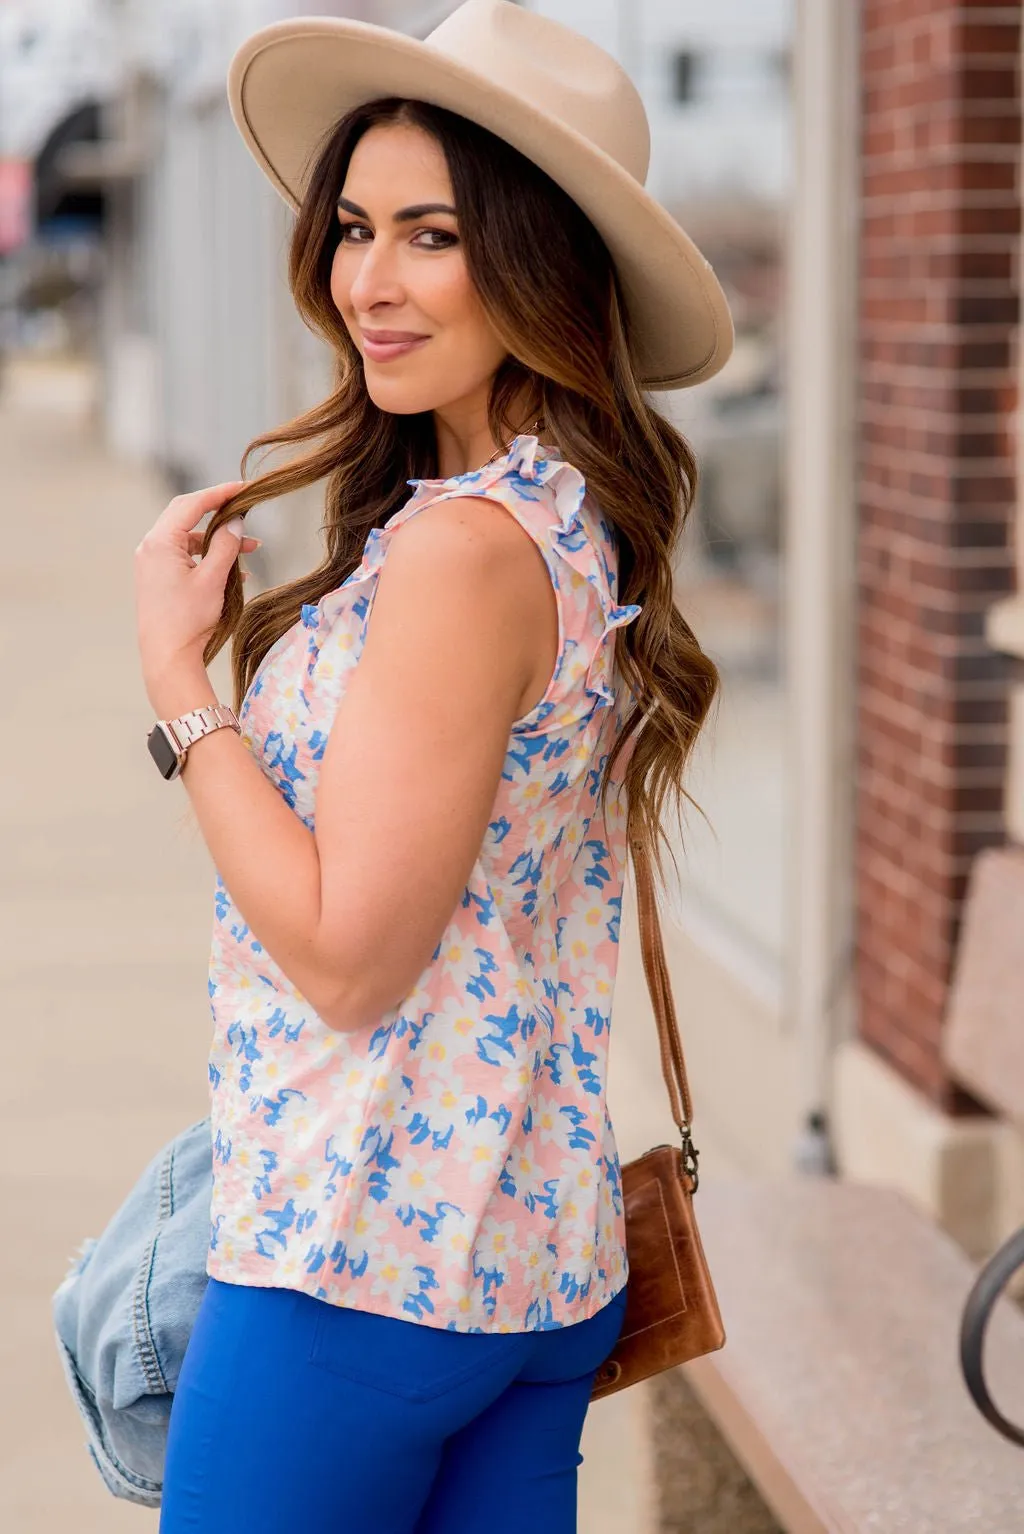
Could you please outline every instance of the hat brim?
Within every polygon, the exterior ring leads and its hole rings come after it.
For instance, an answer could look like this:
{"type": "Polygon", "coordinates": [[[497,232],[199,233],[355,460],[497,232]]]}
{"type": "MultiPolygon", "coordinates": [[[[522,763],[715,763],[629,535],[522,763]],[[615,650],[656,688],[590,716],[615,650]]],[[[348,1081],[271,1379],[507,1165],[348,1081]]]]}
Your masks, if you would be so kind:
{"type": "Polygon", "coordinates": [[[293,210],[298,210],[316,149],[336,122],[351,109],[376,98],[395,95],[426,101],[462,115],[495,133],[543,169],[585,212],[605,240],[618,271],[635,338],[644,387],[667,390],[695,385],[718,373],[733,350],[733,325],[726,298],[709,263],[682,229],[627,171],[593,142],[425,42],[367,22],[311,16],[275,23],[254,34],[237,51],[228,70],[227,92],[232,118],[258,164],[293,210]]]}

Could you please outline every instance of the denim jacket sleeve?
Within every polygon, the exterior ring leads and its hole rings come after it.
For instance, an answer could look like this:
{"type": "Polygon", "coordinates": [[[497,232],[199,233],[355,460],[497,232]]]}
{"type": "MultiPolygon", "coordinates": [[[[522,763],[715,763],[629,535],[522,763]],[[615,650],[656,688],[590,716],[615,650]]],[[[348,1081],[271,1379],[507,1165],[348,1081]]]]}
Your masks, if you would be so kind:
{"type": "Polygon", "coordinates": [[[52,1308],[58,1349],[71,1392],[86,1427],[88,1449],[108,1489],[115,1495],[149,1507],[160,1506],[169,1409],[187,1344],[206,1287],[212,1184],[210,1121],[207,1117],[180,1133],[155,1156],[99,1238],[87,1238],[53,1297],[52,1308]]]}

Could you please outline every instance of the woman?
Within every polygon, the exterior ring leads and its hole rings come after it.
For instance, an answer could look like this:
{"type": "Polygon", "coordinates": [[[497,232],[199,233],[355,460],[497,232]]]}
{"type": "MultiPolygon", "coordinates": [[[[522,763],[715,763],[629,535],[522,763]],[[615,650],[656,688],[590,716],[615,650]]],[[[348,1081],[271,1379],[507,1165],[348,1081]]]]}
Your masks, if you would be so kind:
{"type": "Polygon", "coordinates": [[[337,353],[336,389],[320,407],[251,446],[304,448],[261,476],[174,499],[136,551],[140,651],[149,700],[162,722],[217,704],[205,665],[232,636],[239,734],[222,711],[186,752],[172,752],[218,871],[210,976],[215,1184],[207,1293],[187,1351],[170,1422],[161,1529],[283,1534],[303,1528],[427,1534],[574,1529],[579,1441],[595,1372],[619,1336],[627,1279],[617,1149],[606,1105],[606,1058],[628,832],[654,850],[660,814],[713,699],[717,674],[673,604],[670,556],[692,497],[695,467],[683,439],[646,404],[643,384],[679,385],[711,375],[728,357],[732,332],[719,286],[684,234],[643,192],[647,127],[638,96],[613,60],[577,34],[501,0],[469,0],[424,43],[355,22],[305,18],[264,29],[238,52],[230,76],[231,106],[254,155],[297,212],[289,269],[297,309],[337,353]],[[324,479],[326,558],[309,576],[241,605],[241,514],[262,500],[324,479]]]}

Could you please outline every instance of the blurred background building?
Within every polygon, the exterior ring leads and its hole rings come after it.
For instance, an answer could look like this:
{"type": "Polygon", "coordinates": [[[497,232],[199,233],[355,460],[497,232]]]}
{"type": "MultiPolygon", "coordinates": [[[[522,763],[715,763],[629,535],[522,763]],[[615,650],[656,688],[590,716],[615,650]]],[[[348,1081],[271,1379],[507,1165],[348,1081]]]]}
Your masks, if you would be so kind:
{"type": "MultiPolygon", "coordinates": [[[[738,325],[735,357],[711,384],[658,401],[693,439],[703,469],[698,506],[679,558],[677,598],[724,675],[720,712],[698,755],[691,787],[712,825],[690,817],[666,911],[666,934],[708,1166],[762,1177],[798,1168],[896,1187],[977,1257],[1024,1219],[1024,972],[1016,958],[1024,916],[1024,530],[1020,486],[1021,2],[979,7],[925,0],[533,0],[534,7],[590,35],[620,58],[645,96],[652,127],[651,189],[693,234],[725,283],[738,325]]],[[[8,357],[91,357],[98,367],[97,422],[120,460],[154,465],[173,489],[231,478],[247,440],[324,395],[329,361],[296,319],[283,279],[289,217],[244,150],[228,114],[223,79],[233,48],[257,26],[295,9],[353,15],[425,35],[452,5],[418,0],[292,6],[265,0],[5,0],[0,6],[0,336],[8,357]]],[[[264,582],[310,568],[318,514],[310,498],[259,510],[264,582]]]]}

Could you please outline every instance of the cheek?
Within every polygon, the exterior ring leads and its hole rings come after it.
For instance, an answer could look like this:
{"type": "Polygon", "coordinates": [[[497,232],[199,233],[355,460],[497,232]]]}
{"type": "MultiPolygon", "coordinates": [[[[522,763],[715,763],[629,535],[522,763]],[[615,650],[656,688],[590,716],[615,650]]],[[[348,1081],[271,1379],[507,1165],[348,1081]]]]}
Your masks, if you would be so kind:
{"type": "Polygon", "coordinates": [[[504,355],[504,351],[487,318],[482,304],[463,263],[453,261],[448,270],[438,272],[435,280],[437,285],[431,308],[424,302],[425,311],[433,316],[453,346],[457,348],[466,365],[472,369],[493,369],[504,355]]]}
{"type": "Polygon", "coordinates": [[[454,329],[466,325],[474,308],[475,294],[463,261],[459,255],[453,253],[450,257],[425,266],[413,276],[413,281],[421,303],[439,324],[454,329]]]}
{"type": "Polygon", "coordinates": [[[352,279],[350,264],[344,258],[344,253],[339,245],[332,262],[330,277],[330,295],[337,309],[345,316],[350,309],[349,293],[352,279]]]}
{"type": "Polygon", "coordinates": [[[352,290],[359,276],[360,263],[358,254],[339,245],[332,261],[329,284],[330,298],[343,323],[349,341],[358,353],[361,349],[361,338],[354,310],[352,290]]]}

